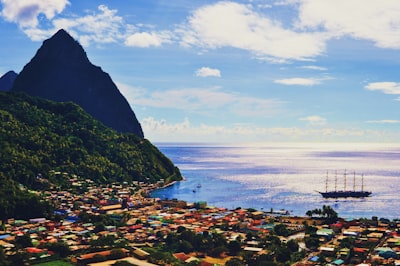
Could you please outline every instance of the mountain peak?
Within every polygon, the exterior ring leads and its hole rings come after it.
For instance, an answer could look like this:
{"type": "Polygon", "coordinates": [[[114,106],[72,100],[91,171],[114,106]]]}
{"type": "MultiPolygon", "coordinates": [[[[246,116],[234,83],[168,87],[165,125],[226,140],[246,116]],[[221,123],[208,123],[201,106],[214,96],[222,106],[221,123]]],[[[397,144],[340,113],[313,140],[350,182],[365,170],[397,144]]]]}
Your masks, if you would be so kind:
{"type": "Polygon", "coordinates": [[[63,29],[59,29],[53,36],[52,38],[72,38],[70,34],[69,36],[69,33],[63,29]]]}
{"type": "Polygon", "coordinates": [[[35,55],[16,78],[13,86],[12,91],[21,91],[31,95],[40,97],[56,101],[72,101],[79,105],[88,113],[106,125],[120,132],[131,132],[142,138],[144,137],[142,129],[134,113],[126,99],[120,92],[117,87],[108,74],[102,71],[100,67],[93,65],[89,60],[82,46],[64,30],[61,29],[49,39],[45,40],[35,55]]]}
{"type": "Polygon", "coordinates": [[[78,47],[83,50],[82,46],[79,43],[79,42],[74,39],[68,32],[63,29],[59,29],[54,35],[48,39],[44,41],[44,45],[45,44],[49,42],[54,44],[54,43],[60,46],[73,46],[78,47]]]}
{"type": "Polygon", "coordinates": [[[63,29],[60,29],[50,38],[44,41],[41,47],[34,58],[49,60],[49,59],[56,60],[60,61],[60,63],[73,62],[81,62],[90,63],[87,57],[86,53],[81,45],[70,35],[63,29]]]}
{"type": "Polygon", "coordinates": [[[0,91],[9,91],[12,87],[15,80],[18,74],[13,71],[9,71],[6,73],[1,77],[0,78],[0,91]]]}

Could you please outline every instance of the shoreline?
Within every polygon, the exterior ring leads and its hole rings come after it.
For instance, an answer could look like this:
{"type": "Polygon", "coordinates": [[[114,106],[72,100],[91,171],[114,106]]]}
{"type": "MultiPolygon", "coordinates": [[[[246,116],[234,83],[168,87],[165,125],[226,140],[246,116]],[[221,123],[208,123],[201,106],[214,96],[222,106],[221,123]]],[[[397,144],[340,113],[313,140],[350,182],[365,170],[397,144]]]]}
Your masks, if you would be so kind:
{"type": "Polygon", "coordinates": [[[159,189],[163,189],[174,185],[175,184],[179,182],[186,181],[185,177],[182,176],[182,180],[177,181],[173,181],[158,188],[154,189],[155,190],[159,189]]]}

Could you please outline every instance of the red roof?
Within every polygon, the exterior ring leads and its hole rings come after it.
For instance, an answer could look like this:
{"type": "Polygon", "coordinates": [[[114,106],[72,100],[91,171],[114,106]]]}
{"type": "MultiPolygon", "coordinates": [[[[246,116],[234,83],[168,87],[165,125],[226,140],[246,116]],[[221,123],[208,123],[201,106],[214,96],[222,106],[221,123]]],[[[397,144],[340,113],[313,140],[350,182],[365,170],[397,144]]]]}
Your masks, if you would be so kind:
{"type": "Polygon", "coordinates": [[[354,247],[353,251],[354,249],[354,252],[360,253],[364,253],[368,251],[364,248],[360,248],[354,247]]]}
{"type": "Polygon", "coordinates": [[[189,260],[190,256],[182,252],[180,253],[174,253],[173,256],[178,259],[182,261],[183,262],[185,262],[188,258],[189,260]]]}
{"type": "Polygon", "coordinates": [[[331,226],[339,228],[342,228],[343,226],[343,224],[339,223],[334,223],[336,224],[331,224],[331,226]]]}
{"type": "Polygon", "coordinates": [[[140,224],[136,225],[129,226],[129,229],[136,230],[136,229],[140,229],[144,226],[140,224]]]}
{"type": "Polygon", "coordinates": [[[45,251],[45,250],[33,247],[30,247],[26,248],[26,251],[29,253],[41,253],[45,251]]]}

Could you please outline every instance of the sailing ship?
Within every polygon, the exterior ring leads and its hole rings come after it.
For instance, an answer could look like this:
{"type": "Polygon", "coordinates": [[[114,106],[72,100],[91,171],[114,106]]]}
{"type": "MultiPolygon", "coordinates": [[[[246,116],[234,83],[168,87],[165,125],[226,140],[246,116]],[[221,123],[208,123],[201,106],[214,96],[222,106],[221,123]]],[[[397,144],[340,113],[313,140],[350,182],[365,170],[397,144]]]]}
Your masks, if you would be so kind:
{"type": "Polygon", "coordinates": [[[326,182],[326,188],[325,192],[323,192],[317,191],[325,198],[350,198],[348,197],[355,198],[362,198],[370,196],[373,193],[370,191],[365,191],[364,188],[364,177],[362,174],[361,189],[362,190],[356,190],[356,180],[355,173],[354,171],[353,184],[353,190],[349,190],[346,188],[347,184],[347,179],[346,170],[344,173],[344,189],[342,190],[337,190],[337,173],[335,173],[335,189],[332,191],[328,191],[328,173],[327,171],[326,182]]]}

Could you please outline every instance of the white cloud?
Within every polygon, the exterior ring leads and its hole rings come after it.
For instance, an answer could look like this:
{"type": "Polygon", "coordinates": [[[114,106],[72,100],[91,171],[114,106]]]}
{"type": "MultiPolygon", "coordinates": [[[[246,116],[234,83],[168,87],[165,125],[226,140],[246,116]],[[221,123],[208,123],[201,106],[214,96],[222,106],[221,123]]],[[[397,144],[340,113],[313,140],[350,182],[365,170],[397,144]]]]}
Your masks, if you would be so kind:
{"type": "Polygon", "coordinates": [[[143,48],[152,46],[157,47],[161,46],[164,43],[170,43],[171,41],[171,37],[169,33],[167,32],[160,32],[158,33],[154,32],[150,33],[146,32],[142,32],[138,33],[135,33],[127,37],[125,41],[125,45],[130,46],[141,47],[143,48]]]}
{"type": "Polygon", "coordinates": [[[22,30],[34,41],[39,41],[49,37],[55,33],[58,30],[62,28],[66,30],[84,46],[88,46],[92,43],[114,43],[123,40],[135,31],[135,27],[124,22],[123,18],[117,15],[117,10],[111,9],[104,5],[100,5],[98,8],[98,12],[87,13],[86,15],[80,17],[60,18],[55,18],[51,20],[52,28],[42,29],[39,27],[29,27],[22,30]]]}
{"type": "Polygon", "coordinates": [[[197,70],[196,71],[196,76],[201,77],[221,77],[221,74],[219,69],[215,69],[207,67],[203,67],[197,70]]]}
{"type": "Polygon", "coordinates": [[[287,127],[261,127],[250,124],[237,124],[222,126],[220,125],[194,124],[190,122],[189,118],[184,118],[183,121],[175,123],[168,123],[168,121],[163,119],[159,120],[153,117],[148,117],[140,121],[146,137],[152,141],[165,142],[220,142],[233,142],[237,143],[239,138],[243,142],[293,142],[306,141],[323,142],[352,141],[359,142],[361,138],[365,141],[376,142],[381,142],[383,138],[386,142],[397,141],[400,136],[400,132],[391,132],[375,130],[328,128],[309,128],[287,127]]]}
{"type": "Polygon", "coordinates": [[[266,99],[247,96],[224,91],[217,87],[207,88],[192,88],[174,89],[162,91],[156,91],[150,92],[145,89],[133,87],[123,84],[117,83],[118,87],[129,102],[133,103],[136,106],[185,110],[185,112],[216,116],[223,113],[222,111],[242,117],[269,116],[277,114],[282,112],[286,103],[276,99],[266,99]]]}
{"type": "Polygon", "coordinates": [[[70,4],[68,0],[43,0],[39,1],[35,0],[1,0],[3,7],[1,14],[7,21],[16,23],[22,28],[32,28],[36,27],[39,23],[38,18],[39,15],[43,15],[49,20],[53,18],[57,14],[61,13],[65,8],[69,4],[70,4]]]}
{"type": "Polygon", "coordinates": [[[303,121],[307,121],[310,125],[315,126],[321,126],[326,124],[327,120],[325,118],[318,116],[310,116],[302,118],[301,118],[298,120],[303,121]]]}
{"type": "Polygon", "coordinates": [[[303,66],[300,68],[314,70],[324,71],[328,70],[327,68],[313,65],[309,65],[307,66],[303,66]]]}
{"type": "MultiPolygon", "coordinates": [[[[50,21],[51,27],[45,29],[38,24],[37,18],[39,14],[45,12],[40,10],[32,14],[32,21],[22,29],[29,38],[35,41],[40,41],[48,38],[61,28],[66,30],[84,46],[88,46],[91,44],[117,43],[118,42],[123,43],[127,46],[146,47],[152,46],[157,47],[163,44],[172,42],[172,35],[169,31],[151,32],[139,31],[138,27],[125,22],[123,17],[117,15],[118,10],[109,8],[104,5],[99,5],[97,12],[93,11],[86,11],[86,14],[82,16],[72,16],[59,18],[53,16],[46,16],[50,21]]],[[[21,24],[22,22],[17,21],[12,21],[21,24]]],[[[48,1],[52,3],[60,1],[48,1]]],[[[20,7],[20,12],[22,12],[22,7],[20,7]]],[[[2,0],[8,2],[10,0],[2,0]]],[[[40,4],[41,5],[47,1],[45,1],[40,4]]],[[[3,13],[6,13],[4,8],[3,13]]]]}
{"type": "Polygon", "coordinates": [[[325,34],[317,32],[313,33],[296,31],[284,28],[279,21],[275,21],[270,19],[266,16],[256,12],[247,5],[243,5],[238,3],[224,1],[212,5],[208,5],[198,9],[190,16],[187,23],[181,28],[180,32],[182,35],[182,44],[186,46],[192,46],[194,45],[210,49],[225,47],[232,47],[249,51],[261,57],[274,59],[274,58],[303,60],[311,58],[321,54],[325,49],[325,42],[326,38],[325,34]]]}
{"type": "Polygon", "coordinates": [[[320,84],[320,79],[310,78],[289,78],[285,79],[282,79],[274,80],[275,83],[286,85],[298,85],[307,86],[311,86],[315,85],[320,84]]]}
{"type": "Polygon", "coordinates": [[[369,120],[371,121],[367,121],[367,123],[382,124],[399,124],[400,122],[400,120],[369,120]]]}
{"type": "MultiPolygon", "coordinates": [[[[117,10],[111,9],[104,5],[98,6],[98,11],[79,16],[66,14],[61,19],[58,15],[62,13],[70,3],[68,0],[0,0],[3,6],[1,15],[7,21],[17,23],[22,30],[33,40],[42,40],[49,37],[60,28],[66,29],[85,46],[94,43],[107,43],[120,42],[128,46],[145,47],[157,47],[164,44],[178,41],[185,46],[196,46],[202,49],[215,49],[225,47],[231,47],[251,52],[259,59],[282,63],[291,60],[311,60],[325,52],[326,42],[333,38],[342,38],[347,37],[372,41],[379,47],[400,49],[400,8],[397,0],[389,0],[371,1],[365,4],[365,0],[288,0],[276,2],[272,5],[266,4],[264,9],[254,2],[244,4],[228,1],[220,1],[194,10],[180,26],[166,25],[171,30],[157,31],[153,28],[150,32],[145,30],[144,25],[139,23],[135,26],[126,22],[122,17],[117,15],[117,10]],[[293,8],[293,16],[288,18],[269,15],[271,8],[279,8],[279,5],[284,5],[288,8],[293,8]],[[291,24],[291,19],[296,23],[291,24]]],[[[326,69],[309,65],[309,69],[320,70],[326,69]]]]}
{"type": "Polygon", "coordinates": [[[349,36],[356,39],[372,40],[378,47],[389,48],[400,48],[400,6],[398,0],[382,0],[378,1],[352,0],[296,0],[299,4],[299,16],[298,27],[302,29],[315,30],[325,30],[333,37],[349,36]]]}
{"type": "Polygon", "coordinates": [[[162,119],[163,120],[157,120],[152,117],[148,117],[144,119],[143,119],[141,123],[145,131],[150,132],[162,132],[167,134],[171,134],[179,132],[180,133],[188,133],[190,132],[186,132],[191,129],[190,128],[191,126],[188,118],[185,118],[183,122],[181,122],[174,124],[168,124],[166,120],[162,119]]]}
{"type": "Polygon", "coordinates": [[[400,94],[400,83],[392,82],[372,82],[374,83],[370,83],[364,87],[367,88],[365,89],[372,91],[380,91],[386,94],[400,94]]]}

